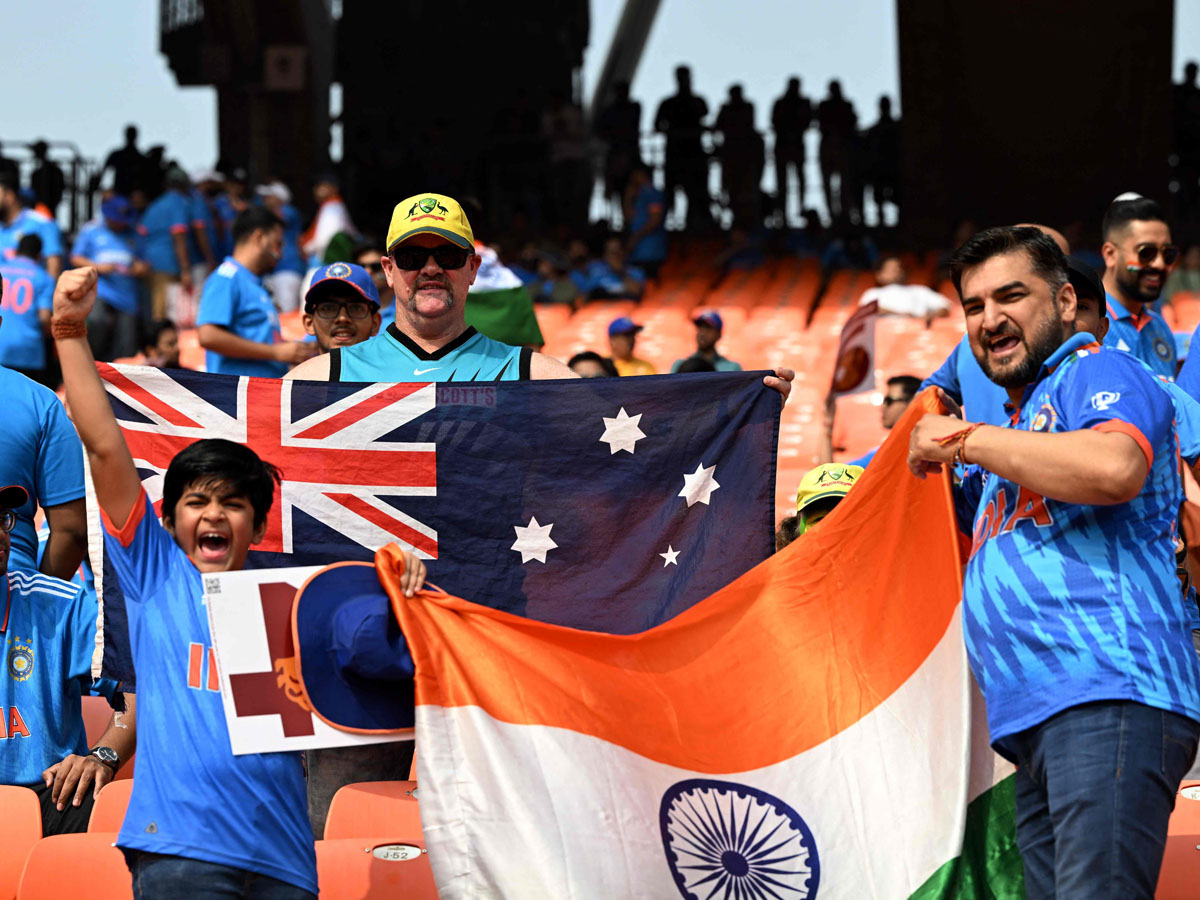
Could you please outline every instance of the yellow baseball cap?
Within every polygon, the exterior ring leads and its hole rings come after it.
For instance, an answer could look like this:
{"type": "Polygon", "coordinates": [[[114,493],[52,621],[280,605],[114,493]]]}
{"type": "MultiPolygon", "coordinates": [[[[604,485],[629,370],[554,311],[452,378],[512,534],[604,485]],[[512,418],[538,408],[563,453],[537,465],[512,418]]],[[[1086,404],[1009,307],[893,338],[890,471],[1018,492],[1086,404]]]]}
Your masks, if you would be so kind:
{"type": "Polygon", "coordinates": [[[864,470],[862,466],[830,463],[821,465],[809,471],[802,479],[798,487],[796,506],[797,513],[801,512],[816,501],[833,497],[840,499],[852,488],[864,470]]]}
{"type": "Polygon", "coordinates": [[[402,201],[394,208],[387,236],[387,249],[389,253],[399,243],[415,235],[427,233],[439,236],[465,249],[474,250],[473,231],[464,211],[458,202],[448,196],[432,193],[416,194],[402,201]]]}

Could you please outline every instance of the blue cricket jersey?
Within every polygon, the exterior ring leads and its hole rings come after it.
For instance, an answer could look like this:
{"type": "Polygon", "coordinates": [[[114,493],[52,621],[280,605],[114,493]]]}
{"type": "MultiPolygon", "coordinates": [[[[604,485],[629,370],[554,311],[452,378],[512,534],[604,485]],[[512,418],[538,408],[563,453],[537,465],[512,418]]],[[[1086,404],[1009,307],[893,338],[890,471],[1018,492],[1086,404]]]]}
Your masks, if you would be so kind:
{"type": "Polygon", "coordinates": [[[0,260],[0,275],[3,279],[3,297],[0,303],[0,365],[41,371],[46,365],[46,351],[45,336],[38,315],[39,310],[51,311],[54,281],[44,268],[35,261],[26,257],[17,256],[11,259],[0,260]]]}
{"type": "Polygon", "coordinates": [[[83,226],[72,248],[71,255],[84,257],[99,265],[115,265],[116,271],[98,275],[97,296],[112,308],[122,312],[135,315],[139,313],[139,280],[129,273],[136,259],[133,248],[133,235],[115,232],[102,221],[83,226]]]}
{"type": "MultiPolygon", "coordinates": [[[[638,233],[649,221],[652,214],[665,208],[665,195],[651,184],[644,184],[633,198],[631,220],[629,224],[630,233],[638,233]]],[[[664,221],[655,229],[639,240],[629,253],[630,263],[647,262],[660,262],[666,259],[668,251],[668,240],[664,221]]]]}
{"type": "Polygon", "coordinates": [[[920,391],[931,385],[940,387],[963,408],[963,413],[968,421],[978,421],[1000,426],[1007,425],[1010,417],[1005,408],[1008,398],[1007,392],[987,378],[970,348],[969,339],[965,335],[939,368],[921,383],[920,391]]]}
{"type": "Polygon", "coordinates": [[[38,504],[45,508],[84,498],[83,447],[61,403],[54,392],[19,373],[0,366],[0,397],[4,397],[5,450],[0,455],[0,486],[20,485],[28,491],[31,499],[17,510],[17,523],[10,535],[11,546],[9,567],[35,570],[38,542],[33,520],[38,504]]]}
{"type": "Polygon", "coordinates": [[[285,204],[281,211],[281,217],[284,223],[282,255],[276,267],[275,272],[291,272],[304,275],[306,268],[299,244],[299,239],[302,228],[302,223],[300,214],[296,208],[290,204],[285,204]]]}
{"type": "Polygon", "coordinates": [[[189,235],[191,219],[191,201],[184,193],[174,189],[166,191],[148,206],[137,229],[141,239],[140,254],[154,270],[176,276],[181,273],[175,250],[173,237],[178,234],[189,235]]]}
{"type": "Polygon", "coordinates": [[[56,222],[32,209],[27,208],[20,211],[10,225],[0,224],[0,254],[7,258],[13,258],[19,239],[27,234],[37,234],[42,240],[42,257],[61,256],[63,252],[63,246],[61,232],[56,222]]]}
{"type": "Polygon", "coordinates": [[[1098,700],[1131,700],[1200,720],[1200,662],[1192,645],[1190,622],[1175,571],[1174,540],[1181,487],[1171,395],[1134,358],[1101,347],[1087,333],[1075,335],[1052,355],[1026,392],[1012,428],[1051,433],[1091,428],[1128,434],[1137,441],[1151,465],[1142,491],[1128,503],[1106,506],[1074,505],[1046,498],[974,466],[956,492],[961,525],[972,523],[973,544],[964,582],[964,629],[970,663],[986,699],[992,746],[1005,753],[1005,739],[1073,706],[1098,700]]]}
{"type": "Polygon", "coordinates": [[[1200,344],[1197,340],[1197,334],[1200,330],[1200,326],[1198,326],[1191,339],[1190,347],[1195,348],[1194,352],[1190,350],[1178,375],[1177,382],[1186,393],[1193,398],[1200,400],[1200,344]]]}
{"type": "Polygon", "coordinates": [[[1171,330],[1161,315],[1147,304],[1139,314],[1131,313],[1110,294],[1105,293],[1110,327],[1104,341],[1104,346],[1130,352],[1145,363],[1154,373],[1172,380],[1176,377],[1177,361],[1175,339],[1171,330]]]}
{"type": "Polygon", "coordinates": [[[4,578],[3,619],[0,623],[5,671],[0,679],[0,738],[0,784],[42,785],[41,772],[70,754],[86,755],[88,749],[80,699],[90,688],[98,609],[94,595],[89,598],[79,586],[32,571],[10,568],[4,578]]]}
{"type": "Polygon", "coordinates": [[[216,674],[200,573],[158,521],[148,498],[142,491],[127,520],[119,529],[105,517],[105,550],[125,593],[131,651],[137,672],[138,760],[132,795],[117,843],[121,847],[200,860],[256,872],[317,892],[314,846],[300,753],[233,755],[216,674]]]}
{"type": "MultiPolygon", "coordinates": [[[[281,339],[278,313],[273,301],[259,278],[231,257],[227,257],[205,282],[199,306],[197,325],[212,324],[220,326],[243,338],[260,343],[273,344],[281,339]]],[[[281,377],[288,372],[288,364],[271,360],[233,358],[211,351],[206,351],[206,367],[208,372],[266,377],[281,377]]]]}
{"type": "Polygon", "coordinates": [[[214,220],[214,216],[203,194],[197,188],[192,188],[188,196],[190,225],[189,236],[189,259],[192,265],[198,265],[206,262],[195,235],[197,229],[203,231],[208,241],[210,250],[215,257],[216,230],[214,220]]]}
{"type": "Polygon", "coordinates": [[[426,352],[393,324],[360,344],[330,350],[330,381],[359,382],[529,381],[532,351],[526,348],[512,346],[487,338],[470,326],[456,339],[433,353],[426,352]]]}

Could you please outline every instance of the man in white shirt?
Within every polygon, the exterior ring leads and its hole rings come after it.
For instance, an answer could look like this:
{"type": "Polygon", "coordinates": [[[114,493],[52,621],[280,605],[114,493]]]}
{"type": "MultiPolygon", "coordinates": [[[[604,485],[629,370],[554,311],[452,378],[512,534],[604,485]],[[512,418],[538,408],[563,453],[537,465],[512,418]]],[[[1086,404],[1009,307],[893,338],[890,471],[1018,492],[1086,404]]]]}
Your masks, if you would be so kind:
{"type": "Polygon", "coordinates": [[[877,300],[881,313],[909,316],[926,319],[949,315],[950,301],[941,294],[925,286],[907,284],[907,273],[899,257],[885,254],[879,261],[874,271],[877,286],[864,292],[859,302],[861,306],[877,300]]]}

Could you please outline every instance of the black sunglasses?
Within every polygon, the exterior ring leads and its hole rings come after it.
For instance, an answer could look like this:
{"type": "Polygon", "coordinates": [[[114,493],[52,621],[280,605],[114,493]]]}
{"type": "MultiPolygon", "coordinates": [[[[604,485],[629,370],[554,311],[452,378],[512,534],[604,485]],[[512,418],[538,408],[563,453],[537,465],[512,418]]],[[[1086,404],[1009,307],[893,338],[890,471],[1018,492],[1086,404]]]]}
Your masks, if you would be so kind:
{"type": "Polygon", "coordinates": [[[1169,244],[1160,246],[1155,244],[1146,243],[1136,246],[1135,251],[1139,263],[1144,266],[1150,266],[1161,253],[1164,265],[1168,267],[1174,264],[1179,257],[1180,253],[1179,247],[1169,244]]]}
{"type": "Polygon", "coordinates": [[[888,406],[899,403],[906,403],[911,402],[911,398],[902,398],[887,396],[883,397],[883,405],[888,406]]]}
{"type": "Polygon", "coordinates": [[[11,509],[0,510],[0,528],[6,533],[10,533],[15,526],[18,517],[16,512],[11,509]]]}
{"type": "Polygon", "coordinates": [[[321,319],[332,320],[337,318],[343,308],[351,319],[362,319],[368,317],[372,311],[372,305],[364,301],[340,301],[328,300],[317,303],[314,308],[315,315],[321,319]]]}
{"type": "Polygon", "coordinates": [[[382,262],[363,263],[362,267],[369,272],[378,272],[382,271],[382,262]]]}
{"type": "Polygon", "coordinates": [[[431,255],[436,264],[444,270],[455,270],[463,267],[473,251],[450,244],[444,244],[433,248],[414,246],[396,247],[391,254],[393,261],[400,270],[413,271],[422,269],[431,255]]]}

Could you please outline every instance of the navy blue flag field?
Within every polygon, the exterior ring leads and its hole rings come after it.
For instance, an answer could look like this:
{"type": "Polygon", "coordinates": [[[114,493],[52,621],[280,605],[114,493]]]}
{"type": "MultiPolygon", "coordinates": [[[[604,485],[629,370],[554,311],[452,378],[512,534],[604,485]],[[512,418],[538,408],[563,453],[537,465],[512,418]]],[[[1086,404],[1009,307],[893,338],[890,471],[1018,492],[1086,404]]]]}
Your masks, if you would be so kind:
{"type": "MultiPolygon", "coordinates": [[[[324,564],[345,560],[371,560],[377,547],[395,541],[427,560],[430,581],[455,595],[543,621],[613,633],[631,633],[651,628],[700,601],[767,557],[773,549],[773,514],[780,394],[763,386],[761,372],[522,382],[414,384],[350,384],[291,381],[100,365],[101,375],[149,497],[160,510],[163,472],[175,454],[198,438],[225,438],[246,444],[283,471],[263,542],[250,552],[247,568],[324,564]]],[[[134,683],[123,599],[112,568],[105,564],[102,581],[103,675],[134,683]]]]}

